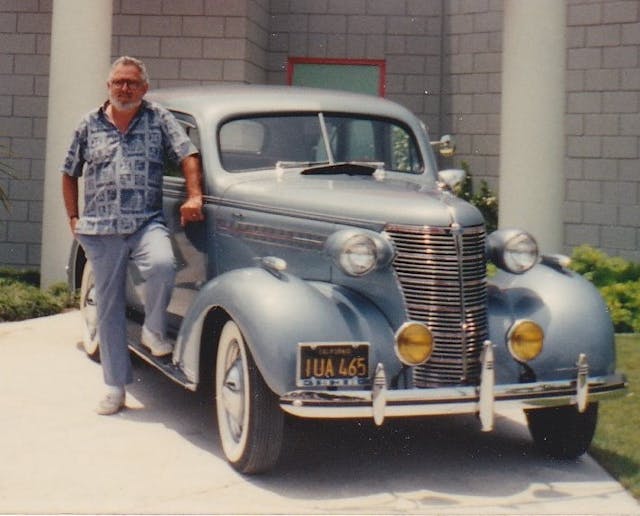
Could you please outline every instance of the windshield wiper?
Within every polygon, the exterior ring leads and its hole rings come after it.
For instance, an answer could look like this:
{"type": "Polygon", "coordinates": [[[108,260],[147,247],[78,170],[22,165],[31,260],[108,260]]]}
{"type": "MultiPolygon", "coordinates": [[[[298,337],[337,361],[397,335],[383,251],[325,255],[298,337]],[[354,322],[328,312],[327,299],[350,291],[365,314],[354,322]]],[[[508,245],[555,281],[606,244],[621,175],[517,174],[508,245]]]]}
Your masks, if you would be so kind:
{"type": "Polygon", "coordinates": [[[276,168],[287,168],[312,167],[325,165],[330,162],[326,161],[316,161],[318,162],[310,161],[276,161],[276,168]]]}
{"type": "Polygon", "coordinates": [[[332,175],[336,174],[355,175],[373,175],[376,170],[383,168],[384,163],[380,162],[357,162],[342,162],[310,167],[302,171],[301,174],[306,175],[332,175]]]}

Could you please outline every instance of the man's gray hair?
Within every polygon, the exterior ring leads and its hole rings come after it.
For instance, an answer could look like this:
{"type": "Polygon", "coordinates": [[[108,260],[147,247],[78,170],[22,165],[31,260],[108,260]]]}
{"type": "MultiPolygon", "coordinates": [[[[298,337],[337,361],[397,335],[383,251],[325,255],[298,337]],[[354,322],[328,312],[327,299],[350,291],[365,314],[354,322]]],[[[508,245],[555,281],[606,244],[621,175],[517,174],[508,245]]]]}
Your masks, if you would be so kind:
{"type": "Polygon", "coordinates": [[[112,63],[109,76],[110,77],[117,66],[124,65],[132,65],[138,68],[142,79],[144,83],[148,84],[149,79],[145,64],[140,60],[136,58],[128,56],[121,56],[112,63]]]}

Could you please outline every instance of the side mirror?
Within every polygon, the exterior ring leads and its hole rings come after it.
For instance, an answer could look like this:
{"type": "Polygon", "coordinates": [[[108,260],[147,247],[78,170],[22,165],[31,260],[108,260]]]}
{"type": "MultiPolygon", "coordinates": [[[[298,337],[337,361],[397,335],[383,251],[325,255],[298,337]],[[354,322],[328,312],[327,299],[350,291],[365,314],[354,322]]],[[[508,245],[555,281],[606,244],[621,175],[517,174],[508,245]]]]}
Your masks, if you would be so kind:
{"type": "Polygon", "coordinates": [[[439,141],[430,142],[433,148],[437,150],[442,157],[448,158],[452,157],[455,153],[456,147],[455,142],[452,136],[448,135],[443,135],[439,141]]]}
{"type": "Polygon", "coordinates": [[[451,191],[455,191],[456,187],[460,185],[464,181],[466,177],[466,172],[461,169],[446,169],[438,172],[438,177],[439,181],[448,187],[451,191]]]}

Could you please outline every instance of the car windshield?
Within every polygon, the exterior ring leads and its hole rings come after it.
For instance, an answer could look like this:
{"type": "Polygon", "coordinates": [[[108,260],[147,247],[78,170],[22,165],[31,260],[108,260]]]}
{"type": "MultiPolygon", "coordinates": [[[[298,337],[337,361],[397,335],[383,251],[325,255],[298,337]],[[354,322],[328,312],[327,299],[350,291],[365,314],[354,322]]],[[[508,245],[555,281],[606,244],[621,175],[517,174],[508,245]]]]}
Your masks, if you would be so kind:
{"type": "Polygon", "coordinates": [[[219,134],[219,148],[223,167],[231,172],[290,166],[310,166],[315,164],[355,162],[372,164],[390,171],[418,174],[423,172],[424,165],[414,137],[410,129],[397,121],[350,114],[282,114],[265,116],[254,116],[230,120],[221,127],[219,134]]]}

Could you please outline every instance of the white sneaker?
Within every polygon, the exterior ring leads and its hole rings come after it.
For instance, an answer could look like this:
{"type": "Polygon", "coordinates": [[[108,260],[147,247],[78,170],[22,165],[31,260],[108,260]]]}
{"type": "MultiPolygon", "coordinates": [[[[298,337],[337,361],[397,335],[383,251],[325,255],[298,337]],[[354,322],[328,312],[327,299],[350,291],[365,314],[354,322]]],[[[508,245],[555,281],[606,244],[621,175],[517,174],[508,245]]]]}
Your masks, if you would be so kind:
{"type": "Polygon", "coordinates": [[[143,326],[141,337],[141,341],[143,345],[150,349],[153,356],[160,357],[168,355],[173,352],[173,345],[161,338],[143,326]]]}
{"type": "Polygon", "coordinates": [[[124,389],[120,390],[110,390],[99,403],[96,409],[97,414],[102,415],[112,415],[118,413],[124,408],[126,395],[124,389]]]}

